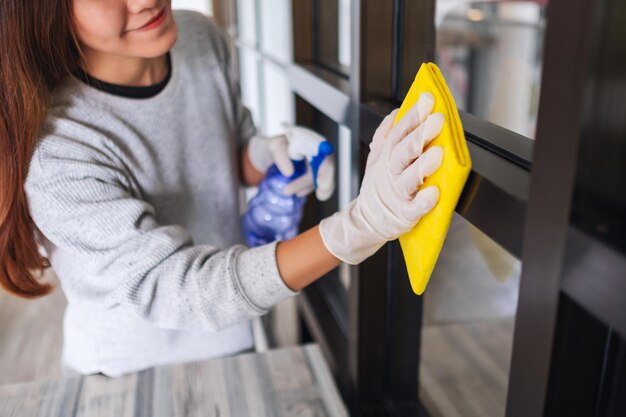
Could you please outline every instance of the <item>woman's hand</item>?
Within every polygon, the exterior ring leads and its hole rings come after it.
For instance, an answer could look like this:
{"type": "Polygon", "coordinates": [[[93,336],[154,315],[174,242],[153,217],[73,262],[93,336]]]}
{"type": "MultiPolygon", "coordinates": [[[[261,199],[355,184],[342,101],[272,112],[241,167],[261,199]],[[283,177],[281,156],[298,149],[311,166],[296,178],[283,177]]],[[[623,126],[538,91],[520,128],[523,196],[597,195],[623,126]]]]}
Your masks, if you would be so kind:
{"type": "Polygon", "coordinates": [[[387,116],[376,131],[370,146],[370,152],[359,196],[345,209],[320,222],[320,232],[325,245],[334,256],[347,263],[357,264],[373,254],[387,241],[395,239],[412,229],[423,215],[432,209],[438,201],[439,191],[437,187],[430,187],[417,191],[426,178],[438,169],[443,159],[443,148],[434,146],[424,152],[425,147],[440,133],[444,120],[443,115],[439,113],[431,114],[434,104],[434,97],[428,93],[423,93],[413,108],[393,127],[397,110],[387,116]]]}
{"type": "MultiPolygon", "coordinates": [[[[293,165],[289,156],[289,143],[293,141],[303,141],[319,143],[325,140],[322,136],[310,129],[298,126],[285,126],[286,134],[272,137],[254,136],[247,147],[247,156],[251,165],[258,173],[262,173],[259,183],[272,164],[276,164],[279,171],[286,177],[293,175],[293,165]]],[[[331,197],[335,187],[334,176],[335,165],[333,156],[331,155],[325,158],[318,171],[317,180],[317,188],[314,187],[312,172],[307,162],[307,172],[290,183],[283,189],[286,194],[295,194],[299,196],[306,196],[315,189],[317,199],[324,201],[331,197]]],[[[306,154],[307,160],[314,156],[306,154]]],[[[245,158],[244,154],[244,174],[245,172],[245,158]]]]}

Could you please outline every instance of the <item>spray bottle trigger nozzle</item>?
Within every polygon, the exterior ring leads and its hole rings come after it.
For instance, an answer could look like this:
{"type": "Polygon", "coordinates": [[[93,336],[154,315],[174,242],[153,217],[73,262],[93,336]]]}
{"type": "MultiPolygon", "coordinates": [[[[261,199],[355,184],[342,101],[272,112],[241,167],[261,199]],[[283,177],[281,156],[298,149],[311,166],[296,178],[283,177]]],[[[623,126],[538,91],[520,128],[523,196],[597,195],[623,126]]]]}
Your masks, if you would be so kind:
{"type": "Polygon", "coordinates": [[[319,168],[322,163],[327,156],[332,154],[334,150],[332,144],[327,141],[323,141],[319,143],[317,155],[311,158],[310,165],[312,171],[313,183],[315,189],[317,189],[317,177],[319,168]]]}

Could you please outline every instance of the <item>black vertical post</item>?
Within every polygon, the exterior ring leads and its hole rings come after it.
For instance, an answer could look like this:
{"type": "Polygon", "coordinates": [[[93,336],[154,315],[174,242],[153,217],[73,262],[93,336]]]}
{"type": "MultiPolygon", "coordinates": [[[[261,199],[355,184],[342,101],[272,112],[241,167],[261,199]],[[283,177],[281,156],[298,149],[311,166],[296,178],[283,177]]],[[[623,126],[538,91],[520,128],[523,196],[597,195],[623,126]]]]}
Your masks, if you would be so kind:
{"type": "Polygon", "coordinates": [[[523,263],[513,347],[506,413],[507,417],[542,416],[544,412],[559,295],[563,261],[568,227],[582,122],[584,89],[589,63],[595,0],[551,0],[544,50],[542,82],[530,194],[527,211],[522,257],[523,263]]]}

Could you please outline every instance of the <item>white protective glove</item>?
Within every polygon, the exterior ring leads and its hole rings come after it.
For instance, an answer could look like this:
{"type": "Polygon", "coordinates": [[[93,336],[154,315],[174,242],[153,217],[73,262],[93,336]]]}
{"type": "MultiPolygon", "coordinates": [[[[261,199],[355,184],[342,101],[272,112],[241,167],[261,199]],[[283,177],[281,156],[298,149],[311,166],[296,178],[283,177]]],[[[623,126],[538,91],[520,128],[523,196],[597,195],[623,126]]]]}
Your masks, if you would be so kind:
{"type": "Polygon", "coordinates": [[[423,93],[418,101],[394,127],[393,125],[398,109],[385,118],[374,134],[359,195],[346,208],[323,220],[320,224],[320,234],[325,245],[334,256],[349,264],[358,264],[373,254],[388,241],[393,240],[412,229],[423,215],[435,207],[439,197],[439,190],[435,185],[416,192],[426,178],[438,169],[443,159],[443,149],[438,146],[422,151],[441,131],[444,120],[443,114],[437,113],[431,114],[434,104],[434,97],[429,93],[423,93]]]}
{"type": "MultiPolygon", "coordinates": [[[[302,139],[324,141],[323,137],[313,130],[299,126],[292,126],[284,124],[286,130],[285,134],[273,137],[253,136],[248,145],[248,154],[250,161],[256,170],[265,173],[274,162],[281,173],[288,177],[293,175],[293,165],[288,154],[289,141],[302,139]]],[[[318,170],[316,196],[319,201],[326,201],[333,193],[335,186],[334,172],[335,166],[333,154],[324,159],[318,170]]],[[[313,155],[305,155],[307,159],[307,172],[291,182],[283,190],[287,195],[295,194],[299,196],[306,196],[314,189],[312,172],[308,162],[313,155]]]]}

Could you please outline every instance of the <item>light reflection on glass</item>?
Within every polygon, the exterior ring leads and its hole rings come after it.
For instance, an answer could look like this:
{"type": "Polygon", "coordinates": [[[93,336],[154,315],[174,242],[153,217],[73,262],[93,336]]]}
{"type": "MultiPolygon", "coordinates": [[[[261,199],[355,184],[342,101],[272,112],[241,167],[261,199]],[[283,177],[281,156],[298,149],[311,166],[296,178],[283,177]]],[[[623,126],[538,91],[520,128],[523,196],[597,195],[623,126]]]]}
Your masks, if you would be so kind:
{"type": "Polygon", "coordinates": [[[546,15],[544,2],[518,1],[479,1],[439,0],[437,7],[437,51],[436,60],[446,79],[459,108],[479,117],[526,136],[534,138],[540,85],[542,49],[546,15]]]}

